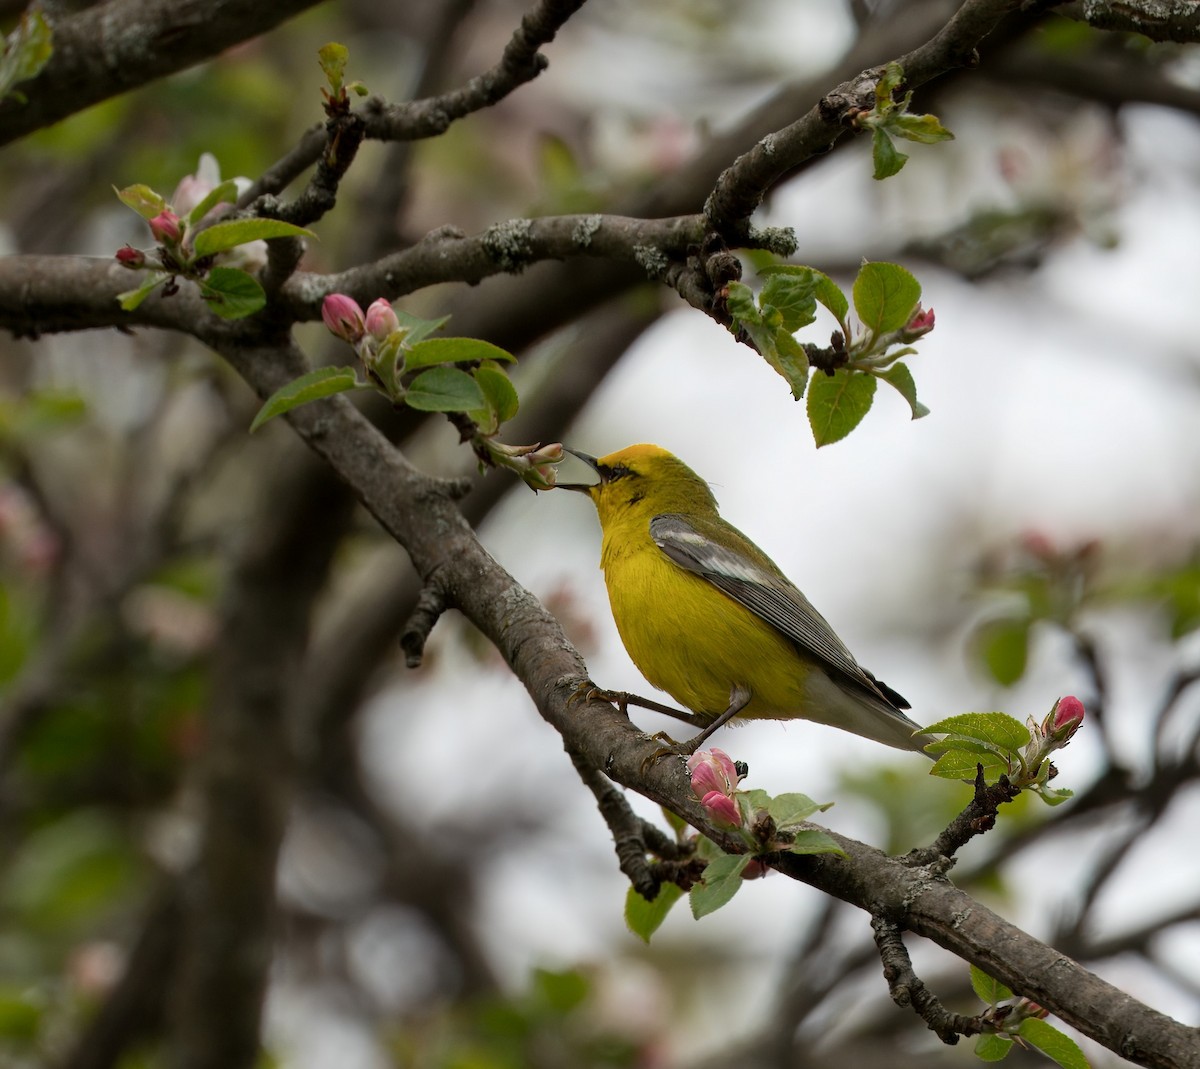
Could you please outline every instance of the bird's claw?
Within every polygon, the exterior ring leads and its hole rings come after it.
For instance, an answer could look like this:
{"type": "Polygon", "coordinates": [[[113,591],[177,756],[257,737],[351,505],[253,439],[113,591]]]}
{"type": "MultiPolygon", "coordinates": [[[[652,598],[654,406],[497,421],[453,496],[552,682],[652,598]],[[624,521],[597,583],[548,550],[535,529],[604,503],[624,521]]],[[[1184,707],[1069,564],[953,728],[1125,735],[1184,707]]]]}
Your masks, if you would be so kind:
{"type": "Polygon", "coordinates": [[[622,714],[627,715],[628,694],[624,692],[615,692],[599,687],[590,680],[586,680],[576,688],[567,700],[568,707],[593,700],[598,700],[615,705],[622,714]]]}
{"type": "Polygon", "coordinates": [[[667,744],[654,751],[644,759],[641,765],[641,775],[646,775],[652,766],[664,758],[669,757],[688,758],[695,750],[695,746],[687,742],[678,742],[664,732],[660,732],[648,737],[653,741],[660,741],[667,744]]]}

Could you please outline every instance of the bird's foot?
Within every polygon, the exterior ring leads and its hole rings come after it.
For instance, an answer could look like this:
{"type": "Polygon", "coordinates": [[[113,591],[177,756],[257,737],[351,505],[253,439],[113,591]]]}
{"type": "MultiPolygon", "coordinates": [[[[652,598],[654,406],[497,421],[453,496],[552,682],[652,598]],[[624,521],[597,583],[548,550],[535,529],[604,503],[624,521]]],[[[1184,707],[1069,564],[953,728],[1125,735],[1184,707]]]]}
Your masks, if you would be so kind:
{"type": "Polygon", "coordinates": [[[693,754],[702,740],[699,736],[684,742],[677,741],[664,732],[660,732],[648,737],[653,741],[659,741],[667,744],[654,751],[644,759],[641,765],[641,772],[643,776],[659,761],[667,757],[677,757],[685,759],[693,754]]]}
{"type": "Polygon", "coordinates": [[[567,699],[568,706],[595,700],[606,702],[615,705],[623,715],[627,715],[627,707],[632,696],[625,692],[611,691],[600,687],[589,680],[584,680],[567,699]]]}

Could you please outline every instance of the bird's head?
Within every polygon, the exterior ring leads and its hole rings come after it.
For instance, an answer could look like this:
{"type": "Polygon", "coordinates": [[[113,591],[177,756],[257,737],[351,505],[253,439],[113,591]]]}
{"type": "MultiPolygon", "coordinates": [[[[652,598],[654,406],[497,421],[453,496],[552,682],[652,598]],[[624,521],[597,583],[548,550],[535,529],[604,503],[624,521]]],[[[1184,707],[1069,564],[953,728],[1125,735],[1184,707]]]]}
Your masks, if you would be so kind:
{"type": "Polygon", "coordinates": [[[716,503],[706,482],[678,458],[659,446],[651,444],[636,444],[598,459],[569,447],[565,450],[588,464],[598,474],[599,482],[589,484],[558,483],[557,488],[586,493],[596,505],[603,523],[616,514],[633,510],[645,511],[648,517],[671,512],[690,514],[716,512],[716,503]]]}

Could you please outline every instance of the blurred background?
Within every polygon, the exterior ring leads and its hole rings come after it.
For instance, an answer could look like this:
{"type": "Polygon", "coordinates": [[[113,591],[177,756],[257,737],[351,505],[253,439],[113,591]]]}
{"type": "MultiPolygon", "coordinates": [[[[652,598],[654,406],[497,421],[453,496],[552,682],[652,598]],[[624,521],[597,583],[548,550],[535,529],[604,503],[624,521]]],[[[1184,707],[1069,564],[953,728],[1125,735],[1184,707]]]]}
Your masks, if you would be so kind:
{"type": "MultiPolygon", "coordinates": [[[[270,955],[262,1062],[299,1069],[413,1067],[968,1065],[970,1042],[948,1049],[888,998],[865,916],[778,876],[746,885],[727,908],[698,924],[681,904],[647,948],[623,926],[624,885],[606,828],[554,735],[488,643],[454,613],[438,622],[421,669],[405,670],[397,639],[417,594],[406,560],[279,423],[247,437],[256,399],[212,354],[181,336],[108,331],[0,343],[0,1065],[129,1068],[167,1064],[179,950],[178,878],[212,834],[214,766],[230,777],[230,809],[278,774],[281,841],[263,838],[262,952],[270,955]],[[239,597],[255,595],[247,547],[306,543],[310,527],[323,555],[286,564],[277,604],[311,622],[287,715],[277,724],[229,724],[223,697],[239,597]]],[[[658,441],[709,479],[725,516],[760,544],[801,587],[867,667],[910,699],[917,721],[991,709],[1040,720],[1060,695],[1078,694],[1090,716],[1057,765],[1077,799],[1055,810],[1023,797],[962,854],[952,878],[994,909],[1165,1013],[1200,1026],[1200,866],[1193,835],[1200,806],[1200,354],[1194,318],[1200,283],[1200,51],[1087,28],[1054,15],[1014,18],[991,39],[980,68],[925,87],[913,102],[955,132],[953,143],[914,146],[900,175],[874,183],[867,142],[853,139],[805,167],[769,199],[759,221],[796,228],[802,262],[849,284],[862,259],[900,261],[917,275],[938,322],[909,363],[930,415],[919,422],[890,390],[849,438],[817,452],[802,408],[758,355],[673,295],[602,262],[549,264],[472,288],[441,285],[398,302],[417,315],[453,314],[450,333],[486,337],[518,353],[522,411],[506,441],[559,441],[599,456],[637,441],[658,441]]],[[[513,216],[582,211],[665,214],[698,210],[719,169],[849,75],[932,36],[949,9],[937,2],[604,0],[584,7],[547,50],[550,70],[505,101],[418,145],[365,146],[303,266],[341,271],[451,224],[471,233],[513,216]]],[[[268,36],[25,139],[0,156],[4,251],[101,255],[149,239],[110,189],[144,181],[166,195],[210,151],[226,176],[257,176],[321,117],[316,49],[331,39],[350,47],[350,75],[392,101],[449,89],[494,63],[524,9],[501,0],[320,4],[268,36]]],[[[422,468],[477,479],[464,507],[491,553],[558,616],[600,685],[648,693],[616,637],[603,587],[595,511],[575,494],[533,494],[500,471],[480,476],[449,425],[379,418],[422,468]]],[[[895,853],[928,842],[968,798],[965,786],[931,779],[921,759],[800,721],[724,729],[714,742],[751,768],[747,786],[835,802],[823,822],[895,853]]],[[[964,964],[910,936],[917,971],[955,1010],[977,1012],[964,964]]],[[[314,361],[346,358],[316,323],[298,332],[314,361]]],[[[672,730],[670,720],[634,713],[646,731],[672,730]]],[[[1119,1060],[1082,1040],[1097,1067],[1119,1060]]],[[[833,321],[800,335],[824,345],[833,321]]]]}

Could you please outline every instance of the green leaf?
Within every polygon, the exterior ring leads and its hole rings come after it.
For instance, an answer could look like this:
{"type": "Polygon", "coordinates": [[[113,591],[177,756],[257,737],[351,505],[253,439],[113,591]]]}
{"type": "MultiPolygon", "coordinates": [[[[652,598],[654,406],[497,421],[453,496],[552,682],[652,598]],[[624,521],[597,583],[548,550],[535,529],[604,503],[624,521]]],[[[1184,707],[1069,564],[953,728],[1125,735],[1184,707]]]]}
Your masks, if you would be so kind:
{"type": "Polygon", "coordinates": [[[345,391],[365,387],[358,380],[354,368],[325,366],[316,369],[292,381],[273,393],[264,404],[255,417],[250,427],[251,434],[269,420],[301,405],[345,391]]]}
{"type": "Polygon", "coordinates": [[[591,991],[591,983],[584,974],[576,970],[565,970],[561,971],[538,968],[533,971],[532,989],[537,1002],[551,1011],[552,1016],[561,1018],[580,1006],[586,1001],[591,991]]]}
{"type": "Polygon", "coordinates": [[[11,92],[13,86],[36,76],[46,64],[53,53],[52,30],[42,13],[36,9],[23,13],[17,26],[6,38],[3,53],[0,57],[0,98],[10,96],[25,102],[24,94],[11,92]]]}
{"type": "Polygon", "coordinates": [[[929,414],[929,409],[917,400],[915,382],[909,368],[904,363],[896,363],[886,370],[878,373],[878,377],[892,385],[909,404],[912,414],[912,419],[916,420],[929,414]]]}
{"type": "Polygon", "coordinates": [[[810,854],[833,853],[845,856],[845,851],[826,833],[818,829],[802,829],[796,833],[795,840],[788,848],[790,853],[801,854],[810,854]]]}
{"type": "Polygon", "coordinates": [[[713,912],[729,902],[742,884],[741,875],[752,858],[748,854],[736,855],[724,854],[710,862],[705,869],[701,882],[693,886],[690,892],[690,902],[694,918],[699,919],[713,912]]]}
{"type": "Polygon", "coordinates": [[[873,177],[877,180],[883,180],[897,174],[903,167],[908,158],[907,154],[899,151],[883,128],[876,126],[872,133],[873,177]]]}
{"type": "Polygon", "coordinates": [[[1031,738],[1029,730],[1023,723],[1001,712],[960,714],[943,719],[921,729],[927,733],[962,735],[966,738],[992,744],[1007,752],[1016,752],[1028,744],[1031,738]]]}
{"type": "Polygon", "coordinates": [[[200,220],[219,203],[232,203],[236,202],[238,194],[236,182],[229,180],[219,184],[206,195],[186,216],[186,223],[195,224],[200,220]]]}
{"type": "Polygon", "coordinates": [[[214,224],[196,234],[193,243],[194,252],[199,257],[211,255],[257,240],[300,236],[317,237],[312,231],[280,220],[259,218],[253,218],[214,224]]]}
{"type": "Polygon", "coordinates": [[[861,267],[853,285],[853,298],[855,309],[864,326],[878,335],[898,330],[909,322],[921,298],[921,286],[915,277],[900,265],[883,262],[867,262],[861,267]]]}
{"type": "Polygon", "coordinates": [[[116,296],[121,308],[126,311],[133,311],[160,285],[166,281],[171,276],[166,273],[156,273],[136,289],[124,292],[116,296]]]}
{"type": "Polygon", "coordinates": [[[772,798],[766,808],[776,825],[782,829],[805,820],[816,813],[828,809],[831,803],[817,803],[803,793],[784,793],[772,798]]]}
{"type": "Polygon", "coordinates": [[[266,303],[265,293],[257,279],[241,269],[215,266],[199,284],[202,295],[214,313],[225,319],[237,319],[244,318],[260,310],[266,303]]]}
{"type": "Polygon", "coordinates": [[[486,407],[469,413],[472,420],[487,434],[495,433],[503,423],[514,417],[518,410],[519,398],[515,388],[505,372],[489,363],[475,370],[473,376],[482,391],[486,401],[486,407]]]}
{"type": "Polygon", "coordinates": [[[1071,789],[1065,788],[1050,788],[1043,785],[1039,785],[1033,789],[1043,801],[1048,805],[1052,807],[1057,806],[1075,796],[1071,789]]]}
{"type": "Polygon", "coordinates": [[[778,320],[775,324],[768,323],[762,312],[756,304],[751,290],[744,284],[734,282],[727,287],[727,307],[734,321],[734,326],[744,330],[768,364],[789,383],[793,397],[798,400],[803,396],[807,385],[809,367],[806,352],[783,325],[783,315],[776,309],[770,309],[772,316],[778,320]]]}
{"type": "Polygon", "coordinates": [[[774,335],[774,359],[768,357],[768,362],[788,383],[794,400],[801,400],[808,384],[810,367],[807,355],[802,345],[789,333],[782,328],[774,335]]]}
{"type": "Polygon", "coordinates": [[[809,420],[818,448],[843,439],[862,421],[872,404],[876,388],[875,376],[841,368],[831,376],[821,373],[814,375],[808,394],[807,408],[809,420]]]}
{"type": "Polygon", "coordinates": [[[919,143],[930,144],[954,139],[954,135],[940,123],[936,116],[930,114],[916,115],[905,113],[894,116],[888,124],[888,131],[895,135],[919,143]]]}
{"type": "Polygon", "coordinates": [[[1022,678],[1027,666],[1030,638],[1031,621],[1028,616],[995,618],[980,625],[975,634],[973,643],[985,667],[995,680],[1002,685],[1010,686],[1022,678]]]}
{"type": "Polygon", "coordinates": [[[1040,1018],[1027,1018],[1021,1025],[1018,1033],[1021,1038],[1066,1069],[1090,1069],[1089,1063],[1078,1045],[1070,1037],[1040,1018]]]}
{"type": "Polygon", "coordinates": [[[893,96],[897,89],[903,84],[904,78],[903,66],[893,60],[885,66],[883,74],[875,86],[876,109],[885,115],[896,106],[893,96]]]}
{"type": "MultiPolygon", "coordinates": [[[[43,1013],[46,1008],[36,989],[15,985],[0,987],[0,1044],[11,1054],[15,1053],[9,1044],[27,1044],[35,1041],[41,1028],[43,1013]]],[[[23,1059],[18,1059],[17,1064],[21,1063],[23,1059]]]]}
{"type": "Polygon", "coordinates": [[[684,894],[677,884],[665,883],[660,886],[658,893],[653,901],[648,901],[631,887],[627,891],[624,915],[626,923],[631,932],[648,944],[653,934],[661,925],[672,907],[684,894]]]}
{"type": "Polygon", "coordinates": [[[782,317],[782,325],[790,334],[813,322],[815,318],[816,300],[814,294],[814,282],[809,271],[806,276],[793,274],[776,274],[769,276],[760,293],[759,302],[765,312],[767,306],[777,309],[782,317]]]}
{"type": "Polygon", "coordinates": [[[990,1006],[994,1006],[1004,1001],[1014,997],[1013,992],[1000,982],[990,976],[974,965],[970,965],[970,980],[972,988],[981,1001],[990,1006]]]}
{"type": "Polygon", "coordinates": [[[515,358],[505,350],[480,339],[451,337],[430,339],[409,345],[406,355],[406,368],[410,370],[442,364],[491,360],[501,362],[514,362],[515,358]]]}
{"type": "Polygon", "coordinates": [[[345,46],[336,42],[328,42],[318,50],[319,61],[321,68],[325,75],[328,83],[335,94],[341,89],[349,53],[345,46]]]}
{"type": "Polygon", "coordinates": [[[763,276],[788,275],[805,276],[811,281],[813,296],[843,324],[849,307],[849,302],[839,286],[827,275],[812,267],[788,264],[771,264],[762,268],[758,273],[763,276]]]}
{"type": "Polygon", "coordinates": [[[1009,765],[994,754],[986,753],[975,755],[961,749],[955,749],[947,752],[937,759],[929,771],[929,775],[947,779],[973,781],[977,774],[977,765],[983,765],[985,782],[994,782],[1000,774],[1006,774],[1009,770],[1009,765]]]}
{"type": "Polygon", "coordinates": [[[977,1037],[974,1049],[975,1056],[982,1061],[989,1062],[997,1062],[1003,1060],[1013,1048],[1014,1042],[1010,1038],[996,1034],[984,1034],[977,1037]]]}
{"type": "Polygon", "coordinates": [[[394,309],[400,328],[405,331],[404,344],[409,347],[413,346],[441,328],[452,318],[448,315],[433,319],[425,319],[399,309],[394,309]]]}
{"type": "Polygon", "coordinates": [[[440,366],[422,372],[412,381],[403,397],[404,403],[415,410],[430,412],[467,412],[485,407],[486,401],[482,390],[470,374],[456,368],[440,366]]]}
{"type": "Polygon", "coordinates": [[[816,282],[814,293],[818,301],[834,315],[840,323],[844,324],[849,307],[849,302],[843,291],[833,280],[823,273],[814,271],[816,282]]]}
{"type": "Polygon", "coordinates": [[[158,216],[166,207],[165,199],[146,184],[135,184],[119,190],[113,187],[114,191],[121,202],[148,220],[158,216]]]}

